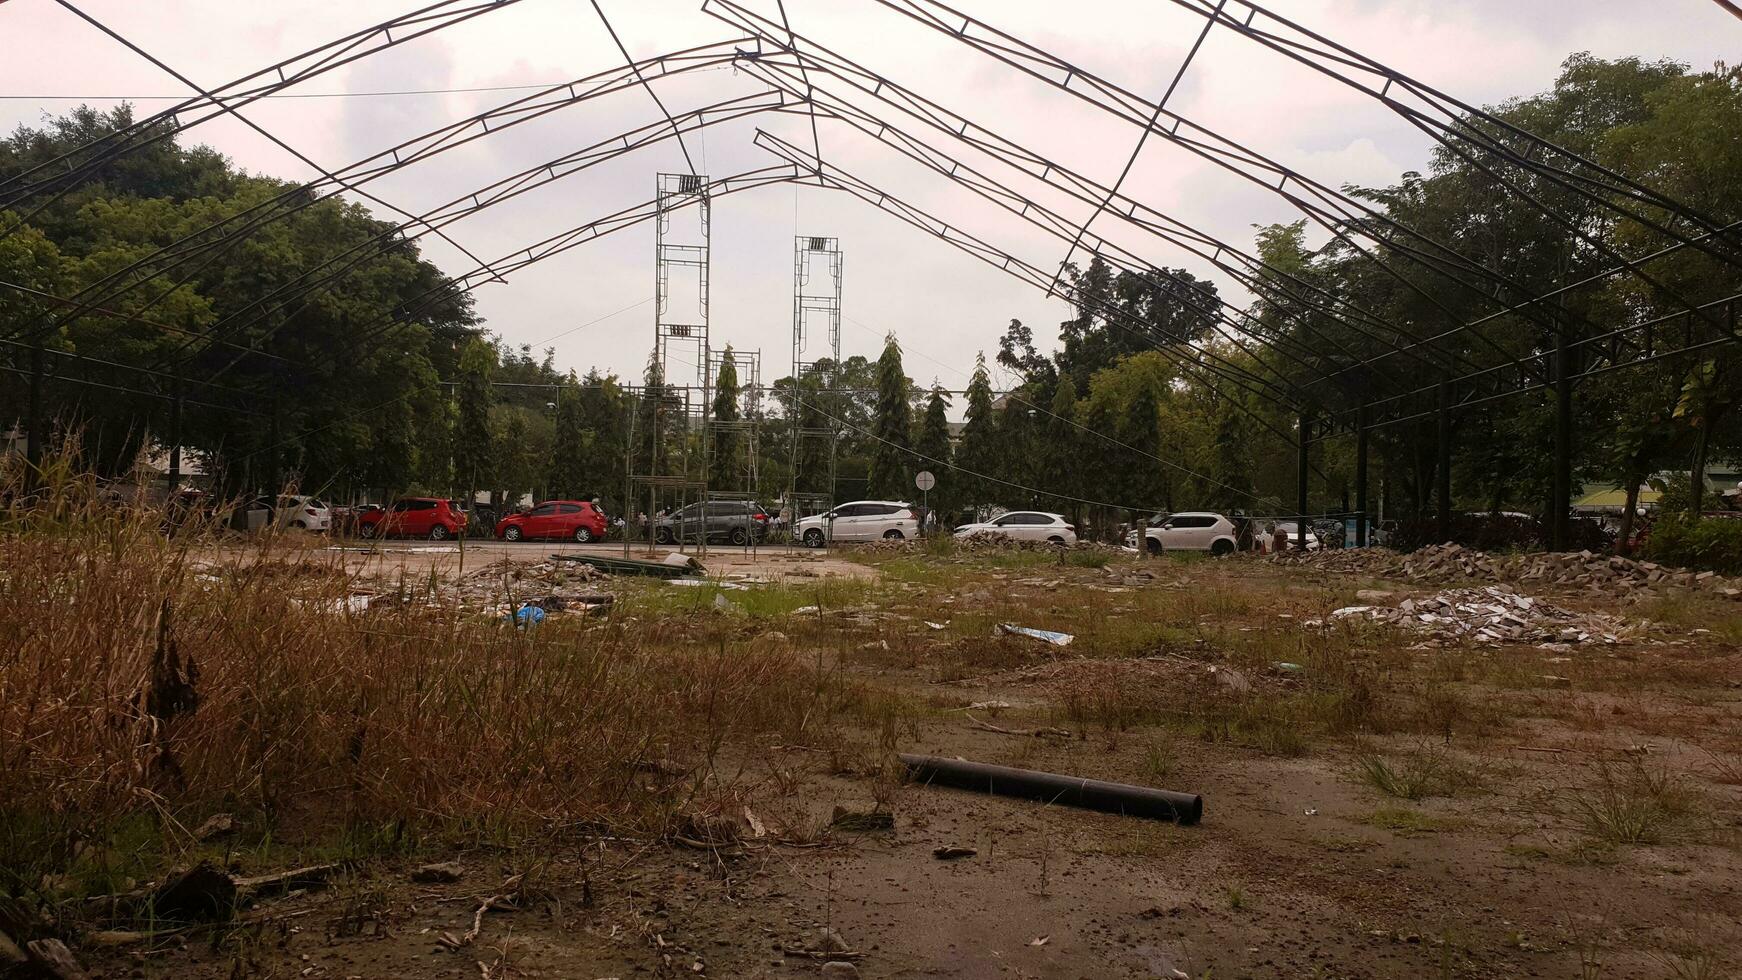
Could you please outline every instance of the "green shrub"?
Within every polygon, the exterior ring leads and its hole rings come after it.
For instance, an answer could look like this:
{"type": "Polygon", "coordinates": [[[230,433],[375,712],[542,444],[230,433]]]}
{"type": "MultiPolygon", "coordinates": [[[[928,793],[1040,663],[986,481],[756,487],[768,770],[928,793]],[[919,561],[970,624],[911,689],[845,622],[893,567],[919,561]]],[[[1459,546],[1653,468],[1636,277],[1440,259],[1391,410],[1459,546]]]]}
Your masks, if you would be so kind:
{"type": "Polygon", "coordinates": [[[1651,558],[1662,563],[1729,574],[1742,574],[1742,519],[1716,518],[1697,518],[1689,515],[1671,513],[1654,523],[1648,543],[1648,551],[1651,558]]]}

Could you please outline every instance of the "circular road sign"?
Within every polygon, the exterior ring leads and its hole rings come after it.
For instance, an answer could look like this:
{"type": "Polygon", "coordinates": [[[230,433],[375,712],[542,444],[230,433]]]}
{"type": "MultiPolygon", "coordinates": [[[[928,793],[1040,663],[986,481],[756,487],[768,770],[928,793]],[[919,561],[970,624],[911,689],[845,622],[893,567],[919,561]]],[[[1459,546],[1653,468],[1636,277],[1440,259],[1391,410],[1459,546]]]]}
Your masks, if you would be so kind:
{"type": "Polygon", "coordinates": [[[928,491],[936,486],[936,479],[934,474],[927,470],[922,470],[915,475],[915,487],[923,491],[928,491]]]}

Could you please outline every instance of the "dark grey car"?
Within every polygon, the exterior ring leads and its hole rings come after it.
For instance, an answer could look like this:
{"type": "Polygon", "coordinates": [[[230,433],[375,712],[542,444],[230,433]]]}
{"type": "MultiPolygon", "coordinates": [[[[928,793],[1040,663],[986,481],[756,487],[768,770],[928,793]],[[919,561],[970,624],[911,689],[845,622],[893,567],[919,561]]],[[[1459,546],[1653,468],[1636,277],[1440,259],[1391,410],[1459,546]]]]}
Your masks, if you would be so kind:
{"type": "Polygon", "coordinates": [[[765,539],[771,518],[759,503],[752,501],[719,500],[692,504],[652,522],[655,542],[668,544],[678,541],[695,542],[703,539],[740,545],[765,539]]]}

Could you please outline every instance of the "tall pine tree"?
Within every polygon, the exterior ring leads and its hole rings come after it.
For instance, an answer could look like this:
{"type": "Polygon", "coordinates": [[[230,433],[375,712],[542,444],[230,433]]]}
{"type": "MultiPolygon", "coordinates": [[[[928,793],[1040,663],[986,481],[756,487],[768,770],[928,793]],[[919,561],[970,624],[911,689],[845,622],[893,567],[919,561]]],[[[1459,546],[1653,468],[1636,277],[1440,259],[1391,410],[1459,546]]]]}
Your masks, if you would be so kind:
{"type": "Polygon", "coordinates": [[[950,404],[948,395],[934,382],[919,424],[914,446],[918,458],[915,467],[931,471],[937,479],[937,485],[929,494],[930,505],[936,510],[945,512],[959,481],[949,467],[952,453],[947,413],[950,404]]]}
{"type": "MultiPolygon", "coordinates": [[[[712,437],[709,485],[714,488],[727,491],[741,490],[746,468],[740,464],[739,456],[743,442],[738,429],[729,425],[714,427],[712,437]]],[[[740,389],[732,348],[728,345],[723,353],[722,363],[715,384],[715,395],[711,409],[713,421],[725,423],[734,423],[740,420],[739,398],[740,389]]]]}
{"type": "Polygon", "coordinates": [[[990,381],[984,354],[980,353],[967,390],[966,420],[955,462],[962,468],[955,473],[962,486],[960,496],[954,498],[958,503],[976,509],[991,502],[992,486],[983,476],[997,470],[996,425],[990,381]]]}
{"type": "Polygon", "coordinates": [[[868,476],[868,494],[874,497],[899,500],[909,496],[911,409],[909,401],[910,383],[904,372],[900,346],[892,333],[887,335],[884,349],[877,363],[876,379],[877,399],[873,430],[874,438],[868,476]]]}

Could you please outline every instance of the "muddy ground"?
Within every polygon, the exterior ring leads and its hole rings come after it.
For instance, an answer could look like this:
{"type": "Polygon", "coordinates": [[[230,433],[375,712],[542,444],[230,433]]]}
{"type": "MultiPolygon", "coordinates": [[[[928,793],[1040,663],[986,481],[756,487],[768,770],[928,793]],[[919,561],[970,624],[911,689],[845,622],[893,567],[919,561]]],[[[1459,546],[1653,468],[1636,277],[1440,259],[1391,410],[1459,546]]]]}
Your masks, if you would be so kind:
{"type": "MultiPolygon", "coordinates": [[[[858,594],[801,582],[723,593],[733,609],[653,583],[620,583],[617,616],[658,623],[663,639],[789,646],[888,696],[888,721],[826,747],[770,744],[726,749],[704,776],[735,801],[714,838],[628,839],[557,827],[543,844],[426,849],[396,862],[369,862],[322,888],[260,903],[245,928],[193,932],[90,956],[94,974],[112,977],[808,977],[838,958],[864,977],[1722,977],[1742,969],[1742,603],[1668,590],[1619,599],[1532,591],[1572,610],[1619,616],[1636,627],[1614,644],[1485,646],[1346,621],[1314,624],[1367,588],[1420,597],[1439,587],[1332,575],[1252,561],[1094,559],[1080,566],[1026,553],[947,557],[876,550],[793,567],[851,574],[858,594]],[[1195,828],[900,783],[890,750],[974,759],[1202,793],[1205,818],[1195,828]],[[992,633],[1003,621],[1075,634],[1070,647],[992,633]],[[447,884],[414,884],[409,872],[426,861],[458,861],[464,877],[447,884]],[[852,820],[863,812],[893,815],[889,830],[852,820]],[[972,848],[971,856],[940,860],[938,847],[972,848]]],[[[551,548],[502,546],[532,562],[551,548]]]]}

